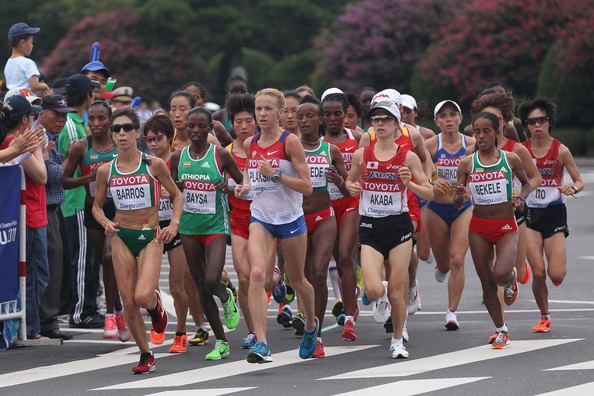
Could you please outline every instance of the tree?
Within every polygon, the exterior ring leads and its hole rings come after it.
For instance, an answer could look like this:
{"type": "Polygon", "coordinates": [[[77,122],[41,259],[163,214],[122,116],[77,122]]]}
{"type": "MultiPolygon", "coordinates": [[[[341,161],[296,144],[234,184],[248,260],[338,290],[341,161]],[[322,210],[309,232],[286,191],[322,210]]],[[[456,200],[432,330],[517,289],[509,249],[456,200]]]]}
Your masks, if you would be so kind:
{"type": "Polygon", "coordinates": [[[101,60],[112,72],[117,79],[119,86],[126,85],[134,87],[136,93],[141,96],[163,100],[167,98],[171,91],[180,87],[183,83],[200,76],[207,81],[204,64],[198,53],[189,50],[189,40],[167,25],[150,22],[133,13],[109,12],[86,18],[71,27],[66,35],[58,44],[49,56],[43,60],[42,69],[49,78],[63,77],[79,72],[80,68],[88,62],[90,45],[95,41],[99,41],[102,47],[101,60]]]}
{"type": "Polygon", "coordinates": [[[322,54],[322,58],[317,67],[316,73],[319,78],[332,81],[338,86],[351,90],[357,90],[366,85],[374,86],[379,89],[392,87],[404,92],[410,90],[410,84],[413,67],[430,44],[434,33],[449,21],[459,8],[461,1],[451,0],[363,0],[354,5],[348,6],[344,14],[318,39],[317,48],[322,54]]]}

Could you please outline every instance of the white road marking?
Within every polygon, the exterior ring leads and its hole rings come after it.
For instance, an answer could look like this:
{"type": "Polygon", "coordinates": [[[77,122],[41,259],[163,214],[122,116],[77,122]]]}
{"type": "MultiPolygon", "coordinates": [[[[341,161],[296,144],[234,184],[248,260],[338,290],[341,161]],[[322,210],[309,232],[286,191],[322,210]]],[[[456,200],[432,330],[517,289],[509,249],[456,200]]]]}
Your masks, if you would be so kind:
{"type": "Polygon", "coordinates": [[[153,393],[145,396],[217,396],[246,391],[248,390],[255,389],[254,387],[246,387],[242,388],[228,388],[198,389],[167,391],[157,393],[153,393]]]}
{"type": "Polygon", "coordinates": [[[594,360],[574,364],[552,368],[543,371],[558,371],[579,370],[594,370],[594,360]]]}
{"type": "Polygon", "coordinates": [[[190,385],[206,381],[211,381],[264,370],[276,368],[288,365],[309,362],[315,364],[328,364],[326,361],[333,356],[360,351],[371,348],[377,347],[377,345],[349,345],[351,346],[329,347],[325,347],[325,352],[327,357],[324,361],[308,359],[305,360],[298,357],[298,350],[291,350],[272,355],[273,362],[261,364],[250,364],[243,360],[174,373],[142,380],[123,383],[100,388],[92,389],[95,390],[108,390],[133,389],[159,387],[173,387],[190,385]]]}
{"type": "Polygon", "coordinates": [[[548,299],[549,303],[553,303],[572,304],[583,304],[590,305],[594,304],[594,301],[587,301],[569,300],[549,300],[548,299]]]}
{"type": "Polygon", "coordinates": [[[550,339],[546,340],[513,340],[508,348],[501,350],[494,350],[488,345],[461,350],[453,352],[430,356],[424,358],[411,360],[405,360],[390,364],[345,373],[334,376],[323,378],[320,380],[333,380],[359,378],[370,378],[401,377],[419,374],[441,369],[454,367],[487,360],[511,356],[518,354],[556,346],[581,340],[582,339],[550,339]]]}
{"type": "Polygon", "coordinates": [[[537,395],[535,396],[563,396],[572,395],[576,396],[581,395],[594,395],[594,382],[587,383],[571,387],[561,389],[537,395]]]}
{"type": "Polygon", "coordinates": [[[410,380],[405,380],[357,390],[340,394],[334,396],[376,396],[380,394],[391,394],[401,396],[412,396],[444,389],[460,385],[476,382],[482,380],[492,378],[490,377],[470,377],[468,378],[446,378],[432,379],[410,380]]]}
{"type": "Polygon", "coordinates": [[[579,256],[579,259],[586,260],[594,260],[594,256],[579,256]]]}

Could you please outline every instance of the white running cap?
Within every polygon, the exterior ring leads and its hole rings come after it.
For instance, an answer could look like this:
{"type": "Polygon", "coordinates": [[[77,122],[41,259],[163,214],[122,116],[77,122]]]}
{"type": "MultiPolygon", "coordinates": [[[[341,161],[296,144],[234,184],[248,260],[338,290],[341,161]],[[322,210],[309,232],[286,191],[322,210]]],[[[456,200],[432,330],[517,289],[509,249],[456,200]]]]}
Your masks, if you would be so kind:
{"type": "Polygon", "coordinates": [[[445,100],[440,102],[436,105],[436,106],[434,110],[434,116],[436,116],[439,111],[443,108],[443,106],[449,103],[454,105],[460,114],[462,114],[461,108],[460,107],[455,101],[451,100],[445,100]]]}
{"type": "Polygon", "coordinates": [[[400,102],[401,106],[406,107],[412,110],[418,109],[417,108],[417,103],[414,97],[410,95],[406,94],[402,94],[400,97],[400,102]]]}
{"type": "Polygon", "coordinates": [[[384,101],[388,101],[393,103],[397,105],[400,105],[400,94],[397,90],[393,89],[384,89],[373,96],[371,103],[384,101]]]}
{"type": "Polygon", "coordinates": [[[324,101],[325,97],[332,94],[344,94],[344,92],[338,88],[334,87],[333,87],[325,90],[321,96],[321,101],[324,101]]]}

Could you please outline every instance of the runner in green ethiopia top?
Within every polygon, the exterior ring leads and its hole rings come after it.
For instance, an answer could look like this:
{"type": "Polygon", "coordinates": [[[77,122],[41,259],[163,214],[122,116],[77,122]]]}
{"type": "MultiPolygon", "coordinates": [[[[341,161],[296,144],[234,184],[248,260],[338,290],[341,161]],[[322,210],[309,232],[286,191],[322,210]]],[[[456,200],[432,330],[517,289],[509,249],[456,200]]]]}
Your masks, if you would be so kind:
{"type": "Polygon", "coordinates": [[[164,333],[167,323],[167,316],[161,302],[159,290],[155,290],[159,277],[164,243],[169,243],[177,234],[182,208],[182,196],[171,177],[166,164],[161,159],[141,153],[137,147],[137,140],[140,135],[138,116],[129,107],[115,111],[111,118],[111,135],[118,149],[118,155],[111,161],[100,166],[96,176],[97,189],[92,211],[96,220],[105,230],[106,235],[111,238],[113,264],[123,303],[126,309],[126,322],[141,352],[140,362],[131,370],[135,373],[145,373],[155,370],[155,360],[146,340],[146,328],[139,308],[146,308],[151,318],[153,330],[159,333],[164,333]],[[159,229],[159,220],[158,207],[161,185],[167,190],[173,203],[173,214],[169,226],[159,229]],[[113,221],[106,217],[103,206],[109,188],[116,211],[113,221]]]}
{"type": "Polygon", "coordinates": [[[171,174],[183,191],[183,211],[179,231],[182,237],[182,242],[189,266],[200,293],[204,310],[216,338],[216,343],[213,351],[206,355],[206,360],[217,360],[229,356],[230,348],[219,315],[218,308],[213,296],[217,296],[221,300],[224,311],[224,321],[227,328],[232,329],[237,327],[239,320],[239,313],[230,290],[221,283],[221,276],[225,261],[225,253],[227,240],[230,233],[226,192],[225,194],[227,171],[238,185],[242,184],[243,176],[229,152],[222,147],[208,143],[208,136],[213,124],[211,114],[203,108],[195,108],[188,115],[187,129],[191,144],[173,154],[170,161],[171,174]]]}

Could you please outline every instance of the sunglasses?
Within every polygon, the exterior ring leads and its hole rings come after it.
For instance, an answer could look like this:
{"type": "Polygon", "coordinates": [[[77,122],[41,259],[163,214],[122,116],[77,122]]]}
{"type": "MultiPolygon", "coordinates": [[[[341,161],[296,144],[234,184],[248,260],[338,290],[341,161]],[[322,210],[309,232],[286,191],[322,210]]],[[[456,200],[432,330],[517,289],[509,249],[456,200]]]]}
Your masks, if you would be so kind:
{"type": "Polygon", "coordinates": [[[151,143],[158,142],[162,141],[165,136],[166,135],[157,135],[153,137],[147,137],[145,138],[146,142],[150,144],[151,143]]]}
{"type": "Polygon", "coordinates": [[[389,119],[394,118],[387,115],[375,115],[377,116],[372,116],[370,117],[371,121],[385,121],[389,119]]]}
{"type": "Polygon", "coordinates": [[[110,129],[113,133],[117,133],[121,131],[122,129],[126,132],[130,132],[135,130],[136,129],[133,124],[129,123],[127,124],[115,124],[110,127],[110,129]]]}
{"type": "Polygon", "coordinates": [[[549,118],[545,116],[541,116],[543,117],[528,118],[525,122],[529,125],[542,125],[548,122],[549,120],[549,118]]]}

